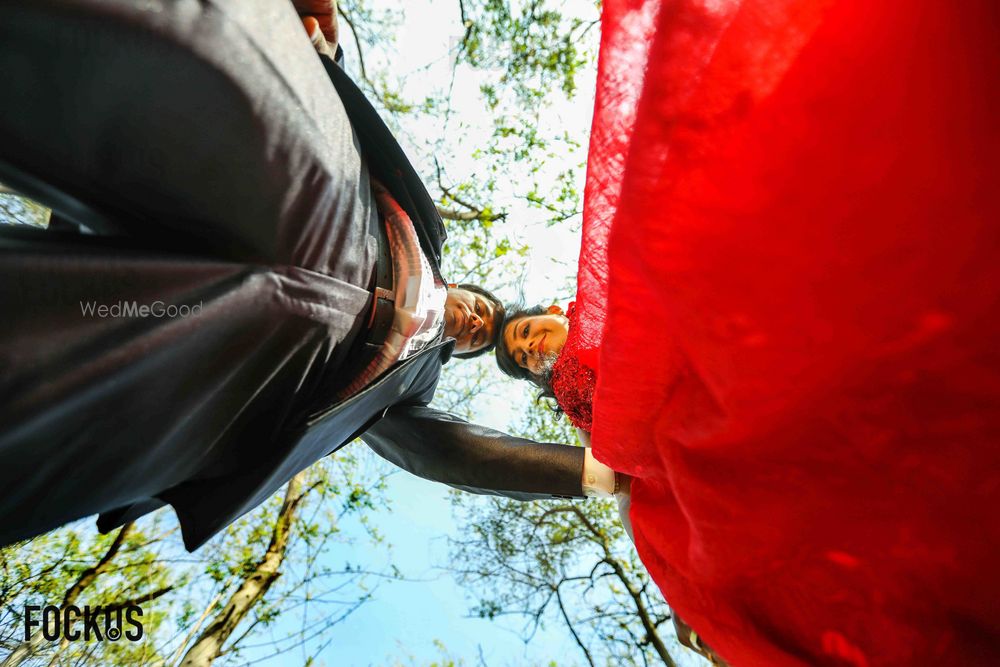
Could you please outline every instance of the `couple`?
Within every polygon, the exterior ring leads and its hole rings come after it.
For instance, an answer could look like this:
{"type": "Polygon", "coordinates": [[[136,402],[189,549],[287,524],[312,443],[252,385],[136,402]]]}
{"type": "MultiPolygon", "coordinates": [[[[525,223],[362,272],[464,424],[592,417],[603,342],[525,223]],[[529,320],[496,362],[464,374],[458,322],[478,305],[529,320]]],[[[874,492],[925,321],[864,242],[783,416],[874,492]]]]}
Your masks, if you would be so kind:
{"type": "MultiPolygon", "coordinates": [[[[590,153],[577,307],[550,384],[558,398],[561,365],[583,397],[563,404],[584,425],[589,405],[595,456],[632,477],[630,514],[637,551],[673,608],[731,664],[787,666],[997,665],[998,525],[988,511],[1000,502],[1000,405],[998,232],[996,77],[997,10],[994,2],[747,0],[722,3],[606,0],[590,153]],[[591,402],[587,368],[599,370],[591,402]]],[[[437,332],[445,282],[438,269],[445,233],[429,196],[389,131],[343,71],[303,39],[301,19],[286,1],[217,0],[198,4],[34,0],[0,4],[0,69],[7,98],[0,108],[0,178],[93,234],[8,231],[0,234],[0,541],[10,542],[98,511],[105,530],[169,502],[178,513],[186,545],[193,550],[296,473],[359,435],[379,453],[414,473],[461,488],[522,498],[584,495],[585,450],[504,436],[428,407],[443,362],[469,347],[437,332]],[[111,321],[81,317],[80,302],[155,302],[203,306],[197,319],[111,321]],[[383,349],[389,321],[399,323],[420,340],[378,378],[342,394],[383,349]],[[410,262],[416,293],[400,303],[387,269],[415,239],[421,255],[410,262]],[[412,224],[379,224],[399,207],[412,224]]],[[[499,353],[525,372],[556,340],[516,315],[500,334],[490,318],[472,314],[504,339],[499,353]]],[[[302,2],[308,24],[332,39],[332,4],[302,2]]],[[[444,315],[445,333],[462,335],[472,294],[452,293],[465,302],[444,315]]]]}
{"type": "MultiPolygon", "coordinates": [[[[600,355],[596,346],[589,345],[585,329],[581,324],[575,302],[571,302],[565,312],[557,305],[510,308],[500,332],[496,347],[496,358],[499,369],[507,376],[527,381],[540,389],[539,397],[554,399],[556,412],[564,415],[576,428],[581,440],[587,447],[587,461],[593,457],[590,449],[594,401],[600,355]]],[[[635,541],[630,517],[632,477],[599,464],[600,469],[609,471],[605,477],[584,477],[584,488],[594,496],[614,496],[618,503],[620,517],[627,534],[635,541]]],[[[728,664],[675,610],[672,617],[675,632],[681,644],[700,654],[712,664],[722,667],[728,664]]],[[[655,579],[661,574],[654,562],[646,563],[655,579]]],[[[592,322],[602,324],[606,318],[602,315],[592,318],[592,322]]],[[[647,524],[645,528],[657,528],[647,524]]]]}
{"type": "Polygon", "coordinates": [[[5,319],[0,357],[0,543],[11,543],[96,512],[104,532],[169,503],[178,515],[186,548],[194,550],[309,465],[359,437],[382,456],[414,474],[462,489],[522,499],[587,496],[584,480],[615,475],[577,446],[526,440],[480,427],[429,406],[444,362],[489,351],[497,339],[504,308],[487,291],[471,285],[449,286],[439,269],[446,233],[429,194],[390,131],[331,54],[338,54],[334,2],[217,0],[199,4],[33,0],[0,7],[0,64],[9,101],[0,110],[0,180],[51,207],[61,223],[46,231],[5,229],[0,232],[0,307],[5,319]],[[193,316],[94,318],[92,305],[144,305],[201,306],[193,316]],[[50,94],[36,94],[43,79],[50,94]]]}

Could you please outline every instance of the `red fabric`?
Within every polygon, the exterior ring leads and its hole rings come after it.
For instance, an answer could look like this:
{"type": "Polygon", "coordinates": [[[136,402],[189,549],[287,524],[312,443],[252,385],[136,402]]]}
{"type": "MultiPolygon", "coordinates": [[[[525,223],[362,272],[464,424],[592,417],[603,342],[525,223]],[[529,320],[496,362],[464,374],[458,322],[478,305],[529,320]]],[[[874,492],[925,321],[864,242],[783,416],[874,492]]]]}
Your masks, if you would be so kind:
{"type": "MultiPolygon", "coordinates": [[[[569,336],[553,367],[550,384],[560,408],[573,425],[588,432],[592,431],[592,410],[596,381],[597,349],[581,347],[585,345],[584,336],[579,335],[569,336]]],[[[580,329],[579,316],[575,303],[571,303],[567,311],[570,330],[580,329]]],[[[594,311],[603,314],[603,307],[594,311]]],[[[597,322],[596,318],[589,322],[597,322]]]]}
{"type": "Polygon", "coordinates": [[[672,607],[735,667],[798,665],[1000,665],[1000,567],[1000,446],[1000,149],[996,116],[1000,103],[1000,8],[994,0],[605,0],[597,100],[589,165],[578,299],[580,348],[599,355],[592,441],[597,458],[634,476],[632,517],[638,551],[672,607]]]}

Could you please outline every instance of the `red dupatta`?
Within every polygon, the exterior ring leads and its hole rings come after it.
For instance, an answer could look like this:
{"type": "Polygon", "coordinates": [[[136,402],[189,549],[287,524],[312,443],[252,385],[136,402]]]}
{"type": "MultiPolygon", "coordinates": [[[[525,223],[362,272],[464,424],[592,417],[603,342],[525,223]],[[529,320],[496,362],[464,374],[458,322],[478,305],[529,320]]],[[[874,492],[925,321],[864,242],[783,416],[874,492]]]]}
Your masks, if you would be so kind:
{"type": "Polygon", "coordinates": [[[672,607],[732,665],[1000,665],[1000,624],[993,608],[1000,593],[1000,524],[991,513],[1000,507],[1000,245],[1000,143],[995,115],[1000,105],[1000,11],[995,2],[911,0],[605,0],[596,108],[589,157],[578,296],[579,323],[570,334],[580,349],[600,350],[592,437],[597,458],[635,476],[632,517],[638,551],[672,607]]]}

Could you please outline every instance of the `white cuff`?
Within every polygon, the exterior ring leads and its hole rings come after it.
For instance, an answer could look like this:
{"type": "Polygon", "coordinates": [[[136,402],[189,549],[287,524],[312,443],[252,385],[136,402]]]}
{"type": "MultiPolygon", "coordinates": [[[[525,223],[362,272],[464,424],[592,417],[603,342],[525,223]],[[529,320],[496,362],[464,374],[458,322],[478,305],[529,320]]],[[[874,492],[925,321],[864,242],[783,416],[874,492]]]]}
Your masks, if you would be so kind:
{"type": "Polygon", "coordinates": [[[593,457],[591,448],[587,447],[585,451],[585,458],[583,468],[582,489],[586,497],[613,497],[615,488],[615,473],[613,469],[598,461],[593,457]]]}

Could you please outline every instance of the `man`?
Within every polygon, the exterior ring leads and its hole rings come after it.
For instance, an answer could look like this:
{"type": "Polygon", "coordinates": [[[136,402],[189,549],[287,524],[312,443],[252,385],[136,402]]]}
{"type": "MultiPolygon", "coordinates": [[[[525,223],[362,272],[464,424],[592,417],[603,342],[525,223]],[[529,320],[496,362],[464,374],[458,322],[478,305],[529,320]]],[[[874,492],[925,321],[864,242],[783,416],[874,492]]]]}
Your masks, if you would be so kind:
{"type": "Polygon", "coordinates": [[[0,5],[0,70],[7,101],[0,110],[0,179],[52,207],[96,235],[4,231],[0,241],[0,311],[5,315],[0,365],[0,544],[20,539],[99,511],[103,531],[170,503],[179,517],[186,546],[192,550],[269,496],[296,473],[360,435],[376,452],[416,474],[460,488],[524,499],[582,495],[583,449],[564,445],[536,443],[484,429],[428,407],[443,365],[454,352],[476,353],[494,344],[498,329],[478,294],[453,287],[445,299],[439,267],[445,231],[433,203],[401,149],[360,91],[331,59],[313,54],[294,10],[283,0],[215,0],[202,3],[34,0],[0,5]]]}

